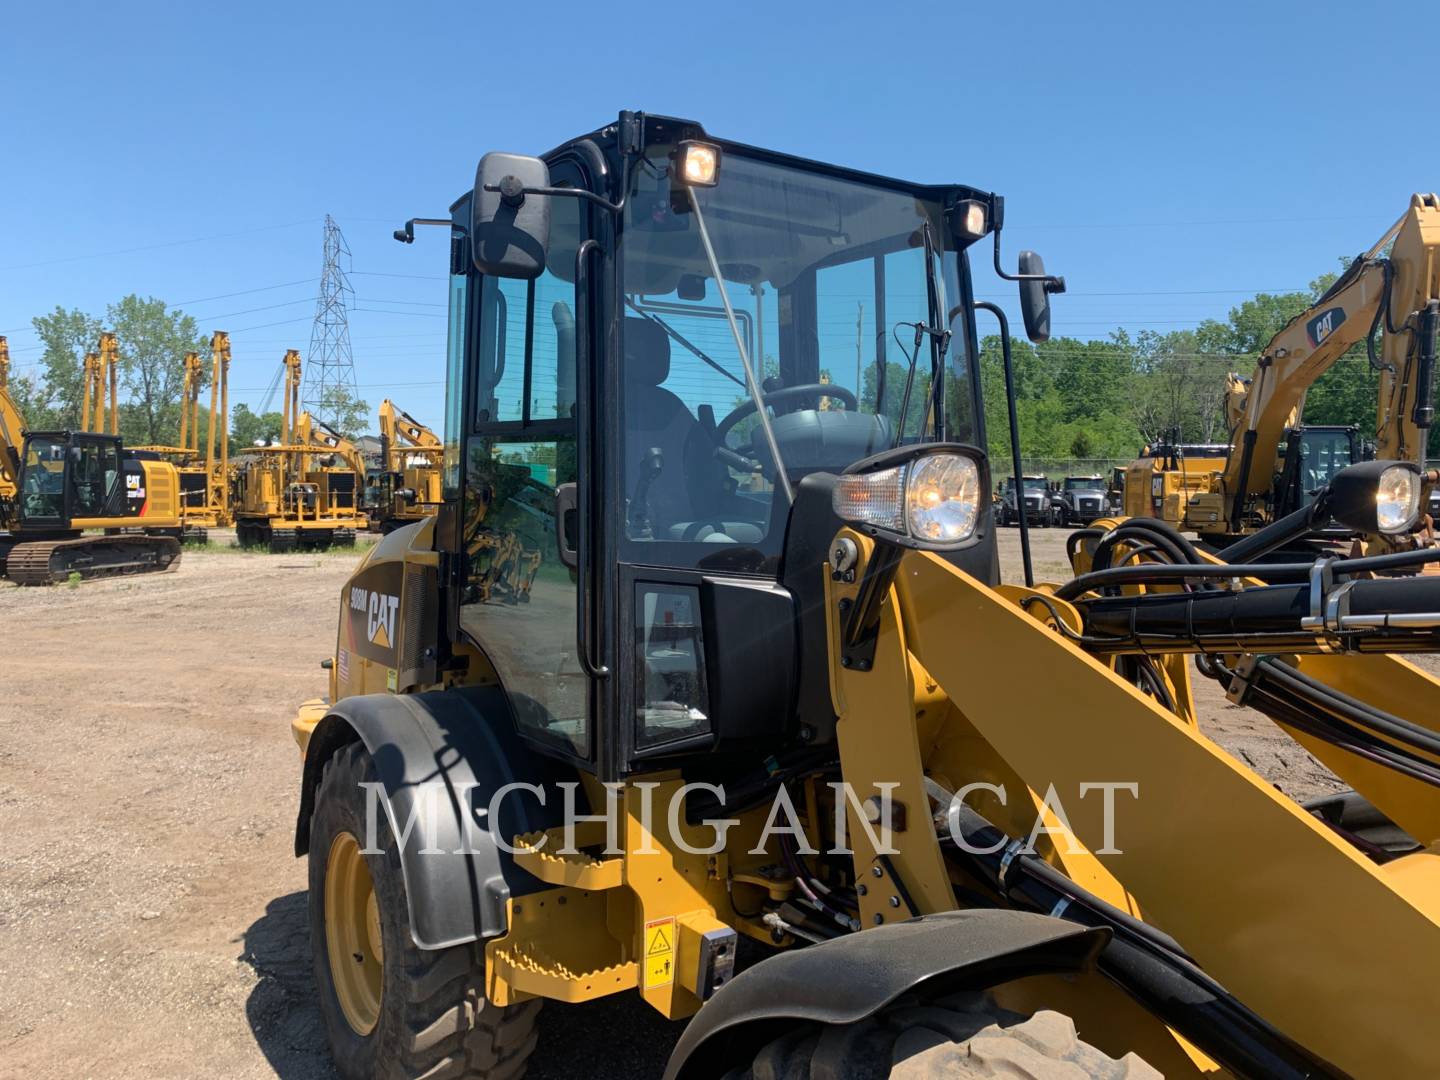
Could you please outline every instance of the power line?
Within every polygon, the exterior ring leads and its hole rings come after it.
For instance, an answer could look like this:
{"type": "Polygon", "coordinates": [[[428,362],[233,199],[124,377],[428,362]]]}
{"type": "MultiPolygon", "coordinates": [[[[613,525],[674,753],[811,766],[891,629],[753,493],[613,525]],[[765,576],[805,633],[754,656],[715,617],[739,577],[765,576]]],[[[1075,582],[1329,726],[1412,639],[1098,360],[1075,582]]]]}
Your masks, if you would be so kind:
{"type": "Polygon", "coordinates": [[[173,307],[180,307],[223,299],[294,286],[308,284],[311,279],[300,279],[300,280],[216,295],[208,297],[177,302],[173,307]]]}
{"type": "Polygon", "coordinates": [[[104,252],[89,252],[85,254],[5,267],[0,267],[0,272],[5,272],[115,256],[232,238],[262,232],[290,228],[313,223],[315,219],[310,218],[301,221],[257,227],[233,232],[183,239],[104,252]]]}

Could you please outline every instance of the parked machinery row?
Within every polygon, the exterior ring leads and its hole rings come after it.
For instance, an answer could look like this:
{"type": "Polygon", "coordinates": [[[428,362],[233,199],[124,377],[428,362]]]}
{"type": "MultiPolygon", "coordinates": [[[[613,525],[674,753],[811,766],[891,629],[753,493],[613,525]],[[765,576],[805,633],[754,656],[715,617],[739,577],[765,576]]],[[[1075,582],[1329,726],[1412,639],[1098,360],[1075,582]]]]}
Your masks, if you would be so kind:
{"type": "Polygon", "coordinates": [[[231,455],[228,427],[229,334],[219,330],[211,336],[209,367],[197,352],[185,354],[178,444],[125,445],[119,433],[119,345],[113,332],[102,333],[95,350],[85,355],[81,420],[77,430],[30,431],[8,387],[9,347],[0,337],[0,570],[20,584],[39,584],[165,570],[179,564],[182,540],[205,543],[211,529],[235,527],[240,546],[276,551],[353,545],[357,532],[374,526],[386,531],[427,517],[439,503],[441,454],[439,437],[386,401],[380,422],[388,445],[377,484],[367,485],[365,463],[357,445],[300,407],[301,359],[295,349],[285,353],[283,424],[277,438],[231,455]],[[199,403],[208,381],[209,412],[199,403]]]}

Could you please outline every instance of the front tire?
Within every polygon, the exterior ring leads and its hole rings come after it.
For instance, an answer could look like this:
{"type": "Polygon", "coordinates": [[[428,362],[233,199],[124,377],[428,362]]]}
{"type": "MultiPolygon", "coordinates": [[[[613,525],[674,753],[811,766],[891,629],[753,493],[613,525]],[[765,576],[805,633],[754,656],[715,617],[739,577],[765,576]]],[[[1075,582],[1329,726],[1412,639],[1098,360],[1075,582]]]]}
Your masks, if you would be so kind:
{"type": "Polygon", "coordinates": [[[348,1080],[400,1080],[436,1076],[490,1080],[511,1080],[522,1076],[536,1042],[535,1023],[539,1000],[499,1009],[484,998],[484,944],[470,943],[440,950],[419,950],[408,927],[408,905],[397,845],[383,812],[376,815],[378,854],[365,854],[367,783],[378,782],[373,760],[358,741],[341,748],[325,765],[311,822],[309,866],[309,909],[313,963],[321,1009],[337,1071],[348,1080]]]}
{"type": "Polygon", "coordinates": [[[791,1077],[830,1078],[849,1080],[1012,1080],[1085,1077],[1089,1080],[1160,1080],[1161,1074],[1132,1052],[1117,1060],[1079,1039],[1071,1018],[1047,1009],[1026,1017],[1002,1008],[984,993],[968,992],[922,1004],[902,1004],[851,1025],[801,1025],[762,1048],[749,1068],[731,1070],[724,1080],[780,1080],[791,1077]]]}

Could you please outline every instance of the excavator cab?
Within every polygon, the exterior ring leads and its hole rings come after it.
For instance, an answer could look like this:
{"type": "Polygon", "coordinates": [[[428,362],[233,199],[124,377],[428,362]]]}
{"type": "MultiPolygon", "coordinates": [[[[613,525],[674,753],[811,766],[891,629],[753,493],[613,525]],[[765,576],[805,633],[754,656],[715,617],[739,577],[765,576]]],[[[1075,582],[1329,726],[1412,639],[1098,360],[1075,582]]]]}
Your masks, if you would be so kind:
{"type": "Polygon", "coordinates": [[[129,509],[124,476],[141,474],[138,464],[128,471],[123,468],[120,438],[97,434],[65,432],[34,432],[25,436],[19,485],[19,513],[21,525],[68,529],[76,519],[94,520],[127,517],[138,513],[141,505],[129,509]]]}
{"type": "Polygon", "coordinates": [[[1313,503],[1340,470],[1361,460],[1357,428],[1353,425],[1298,425],[1287,431],[1286,441],[1281,450],[1279,475],[1274,487],[1275,499],[1270,520],[1276,520],[1313,503]]]}

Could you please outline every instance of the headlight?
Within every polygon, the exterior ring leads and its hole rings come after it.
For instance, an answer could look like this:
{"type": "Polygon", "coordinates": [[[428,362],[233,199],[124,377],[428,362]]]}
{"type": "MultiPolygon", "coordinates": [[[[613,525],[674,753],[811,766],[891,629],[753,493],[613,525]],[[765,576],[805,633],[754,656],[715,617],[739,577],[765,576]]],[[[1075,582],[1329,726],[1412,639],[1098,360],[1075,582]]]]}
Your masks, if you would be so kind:
{"type": "Polygon", "coordinates": [[[1333,476],[1324,495],[1325,506],[1333,519],[1352,531],[1365,534],[1405,532],[1412,528],[1419,516],[1422,481],[1419,466],[1413,463],[1380,460],[1361,463],[1343,468],[1333,476]]]}
{"type": "Polygon", "coordinates": [[[846,522],[876,528],[925,545],[952,546],[968,540],[974,533],[979,516],[982,488],[980,470],[975,460],[962,454],[937,452],[921,455],[906,463],[877,471],[844,474],[838,479],[831,499],[836,515],[846,522]]]}
{"type": "Polygon", "coordinates": [[[910,536],[933,543],[956,543],[967,539],[973,534],[978,516],[980,488],[978,468],[972,459],[951,454],[938,454],[919,459],[911,468],[906,484],[906,510],[910,536]]]}
{"type": "Polygon", "coordinates": [[[1404,531],[1412,524],[1418,511],[1419,477],[1408,466],[1396,465],[1388,468],[1382,473],[1378,484],[1376,498],[1376,520],[1379,531],[1386,533],[1404,531]]]}

